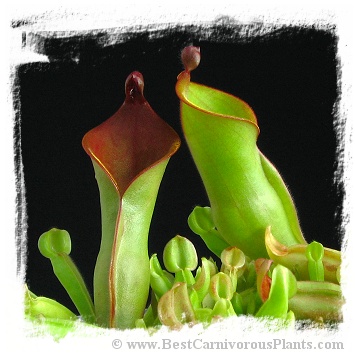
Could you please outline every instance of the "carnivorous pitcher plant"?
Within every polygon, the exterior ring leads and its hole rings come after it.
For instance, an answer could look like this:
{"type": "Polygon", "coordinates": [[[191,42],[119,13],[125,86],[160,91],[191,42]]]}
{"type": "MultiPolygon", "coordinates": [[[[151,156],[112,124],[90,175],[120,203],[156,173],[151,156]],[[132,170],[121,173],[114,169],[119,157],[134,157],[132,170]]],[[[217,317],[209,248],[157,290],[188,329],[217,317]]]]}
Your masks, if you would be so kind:
{"type": "Polygon", "coordinates": [[[258,148],[257,141],[260,131],[255,113],[247,103],[232,95],[191,81],[191,72],[200,64],[200,48],[189,46],[182,50],[183,70],[177,78],[176,93],[180,101],[180,112],[183,134],[206,190],[210,206],[204,207],[196,206],[187,219],[191,231],[201,237],[211,252],[211,256],[200,257],[191,240],[179,235],[172,237],[165,247],[162,258],[148,252],[149,229],[160,184],[167,164],[180,145],[180,140],[176,132],[155,113],[143,95],[144,80],[140,72],[132,72],[125,82],[125,101],[116,113],[84,136],[82,144],[92,163],[100,193],[102,236],[93,279],[93,299],[70,255],[72,243],[68,231],[53,228],[39,236],[38,247],[43,256],[50,259],[55,274],[75,304],[77,311],[71,311],[54,300],[38,296],[26,288],[25,309],[27,318],[36,323],[63,327],[80,318],[84,323],[104,328],[142,328],[156,330],[162,325],[177,330],[184,325],[202,323],[207,326],[217,320],[243,315],[250,315],[256,318],[275,318],[289,324],[297,320],[308,320],[318,322],[341,322],[343,299],[340,287],[341,252],[327,248],[317,241],[307,241],[303,235],[294,202],[279,172],[258,148]]]}

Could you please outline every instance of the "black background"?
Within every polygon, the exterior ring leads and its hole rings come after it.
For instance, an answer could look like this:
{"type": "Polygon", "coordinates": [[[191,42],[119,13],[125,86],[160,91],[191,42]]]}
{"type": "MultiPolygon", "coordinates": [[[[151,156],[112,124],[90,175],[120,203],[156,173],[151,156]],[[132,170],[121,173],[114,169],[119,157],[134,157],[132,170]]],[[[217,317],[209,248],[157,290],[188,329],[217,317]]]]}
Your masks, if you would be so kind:
{"type": "MultiPolygon", "coordinates": [[[[18,66],[14,93],[19,114],[16,126],[16,138],[17,158],[22,155],[27,219],[27,269],[26,280],[33,293],[56,299],[75,311],[70,300],[52,272],[50,261],[40,255],[37,248],[37,241],[40,235],[52,227],[69,230],[72,240],[72,256],[92,292],[92,277],[101,236],[99,198],[91,161],[82,148],[81,141],[84,134],[113,114],[124,101],[124,82],[130,72],[137,69],[143,74],[145,82],[145,96],[154,110],[177,131],[182,139],[182,146],[169,162],[159,193],[150,231],[149,253],[157,252],[160,258],[165,243],[176,234],[185,235],[194,242],[200,258],[209,254],[202,241],[190,231],[187,225],[187,217],[195,205],[209,205],[203,186],[182,136],[179,119],[179,104],[174,88],[177,76],[181,71],[180,51],[184,46],[193,44],[201,47],[201,64],[192,74],[192,80],[233,94],[243,99],[255,110],[261,131],[258,141],[259,148],[278,168],[294,197],[304,235],[308,241],[317,240],[329,247],[339,249],[342,239],[340,222],[342,190],[334,185],[334,174],[337,167],[337,144],[334,122],[338,97],[338,69],[336,28],[317,29],[312,27],[284,27],[263,35],[259,24],[247,25],[254,31],[250,36],[245,35],[246,26],[217,23],[209,28],[172,26],[160,31],[122,31],[122,41],[115,41],[110,45],[103,45],[108,35],[105,31],[61,38],[39,33],[30,34],[39,52],[48,55],[51,63],[32,63],[18,66]]],[[[21,176],[21,169],[18,165],[17,172],[21,176]]]]}

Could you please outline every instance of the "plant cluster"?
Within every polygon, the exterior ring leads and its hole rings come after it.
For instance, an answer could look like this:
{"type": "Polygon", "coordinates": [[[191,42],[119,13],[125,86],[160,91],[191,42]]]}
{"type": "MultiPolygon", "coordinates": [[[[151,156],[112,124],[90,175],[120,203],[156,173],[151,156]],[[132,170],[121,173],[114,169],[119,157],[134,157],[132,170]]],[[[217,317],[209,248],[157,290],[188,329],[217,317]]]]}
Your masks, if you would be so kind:
{"type": "MultiPolygon", "coordinates": [[[[189,45],[182,52],[182,59],[185,69],[177,78],[176,92],[180,100],[181,123],[186,141],[204,184],[210,203],[209,207],[195,207],[187,221],[192,231],[201,237],[215,258],[199,257],[191,241],[178,235],[170,240],[165,247],[162,265],[156,254],[148,256],[148,233],[158,191],[168,161],[180,146],[180,139],[174,130],[155,113],[143,96],[144,81],[141,72],[132,72],[125,82],[126,99],[121,107],[114,115],[84,136],[82,144],[93,164],[100,195],[102,230],[101,244],[95,268],[93,300],[78,269],[70,258],[71,240],[67,231],[54,228],[41,235],[38,242],[40,253],[51,261],[54,272],[74,303],[83,323],[106,328],[136,328],[155,329],[163,325],[176,330],[186,324],[204,323],[208,325],[216,320],[233,316],[246,315],[279,319],[287,324],[297,320],[310,320],[320,322],[338,322],[342,320],[341,308],[344,303],[340,287],[341,252],[327,248],[315,241],[308,243],[304,238],[292,198],[278,171],[260,151],[256,144],[259,131],[256,116],[247,103],[227,93],[190,81],[191,72],[200,64],[200,49],[189,45]]],[[[61,328],[68,329],[78,318],[76,314],[54,300],[39,296],[26,289],[25,300],[25,316],[35,323],[45,324],[55,330],[61,328]]]]}

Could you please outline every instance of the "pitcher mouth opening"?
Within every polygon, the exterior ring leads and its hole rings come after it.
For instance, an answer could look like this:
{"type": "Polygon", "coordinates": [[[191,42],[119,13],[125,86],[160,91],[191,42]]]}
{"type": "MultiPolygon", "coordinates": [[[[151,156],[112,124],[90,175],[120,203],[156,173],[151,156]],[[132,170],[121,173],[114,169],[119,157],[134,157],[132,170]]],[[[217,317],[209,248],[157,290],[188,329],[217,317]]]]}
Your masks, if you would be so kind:
{"type": "Polygon", "coordinates": [[[247,122],[255,126],[257,130],[257,135],[259,135],[260,131],[254,111],[246,102],[237,97],[211,87],[195,83],[190,81],[190,72],[186,70],[178,74],[176,86],[176,93],[181,102],[198,111],[217,117],[225,119],[237,120],[247,122]],[[210,105],[217,102],[220,105],[210,105]]]}

